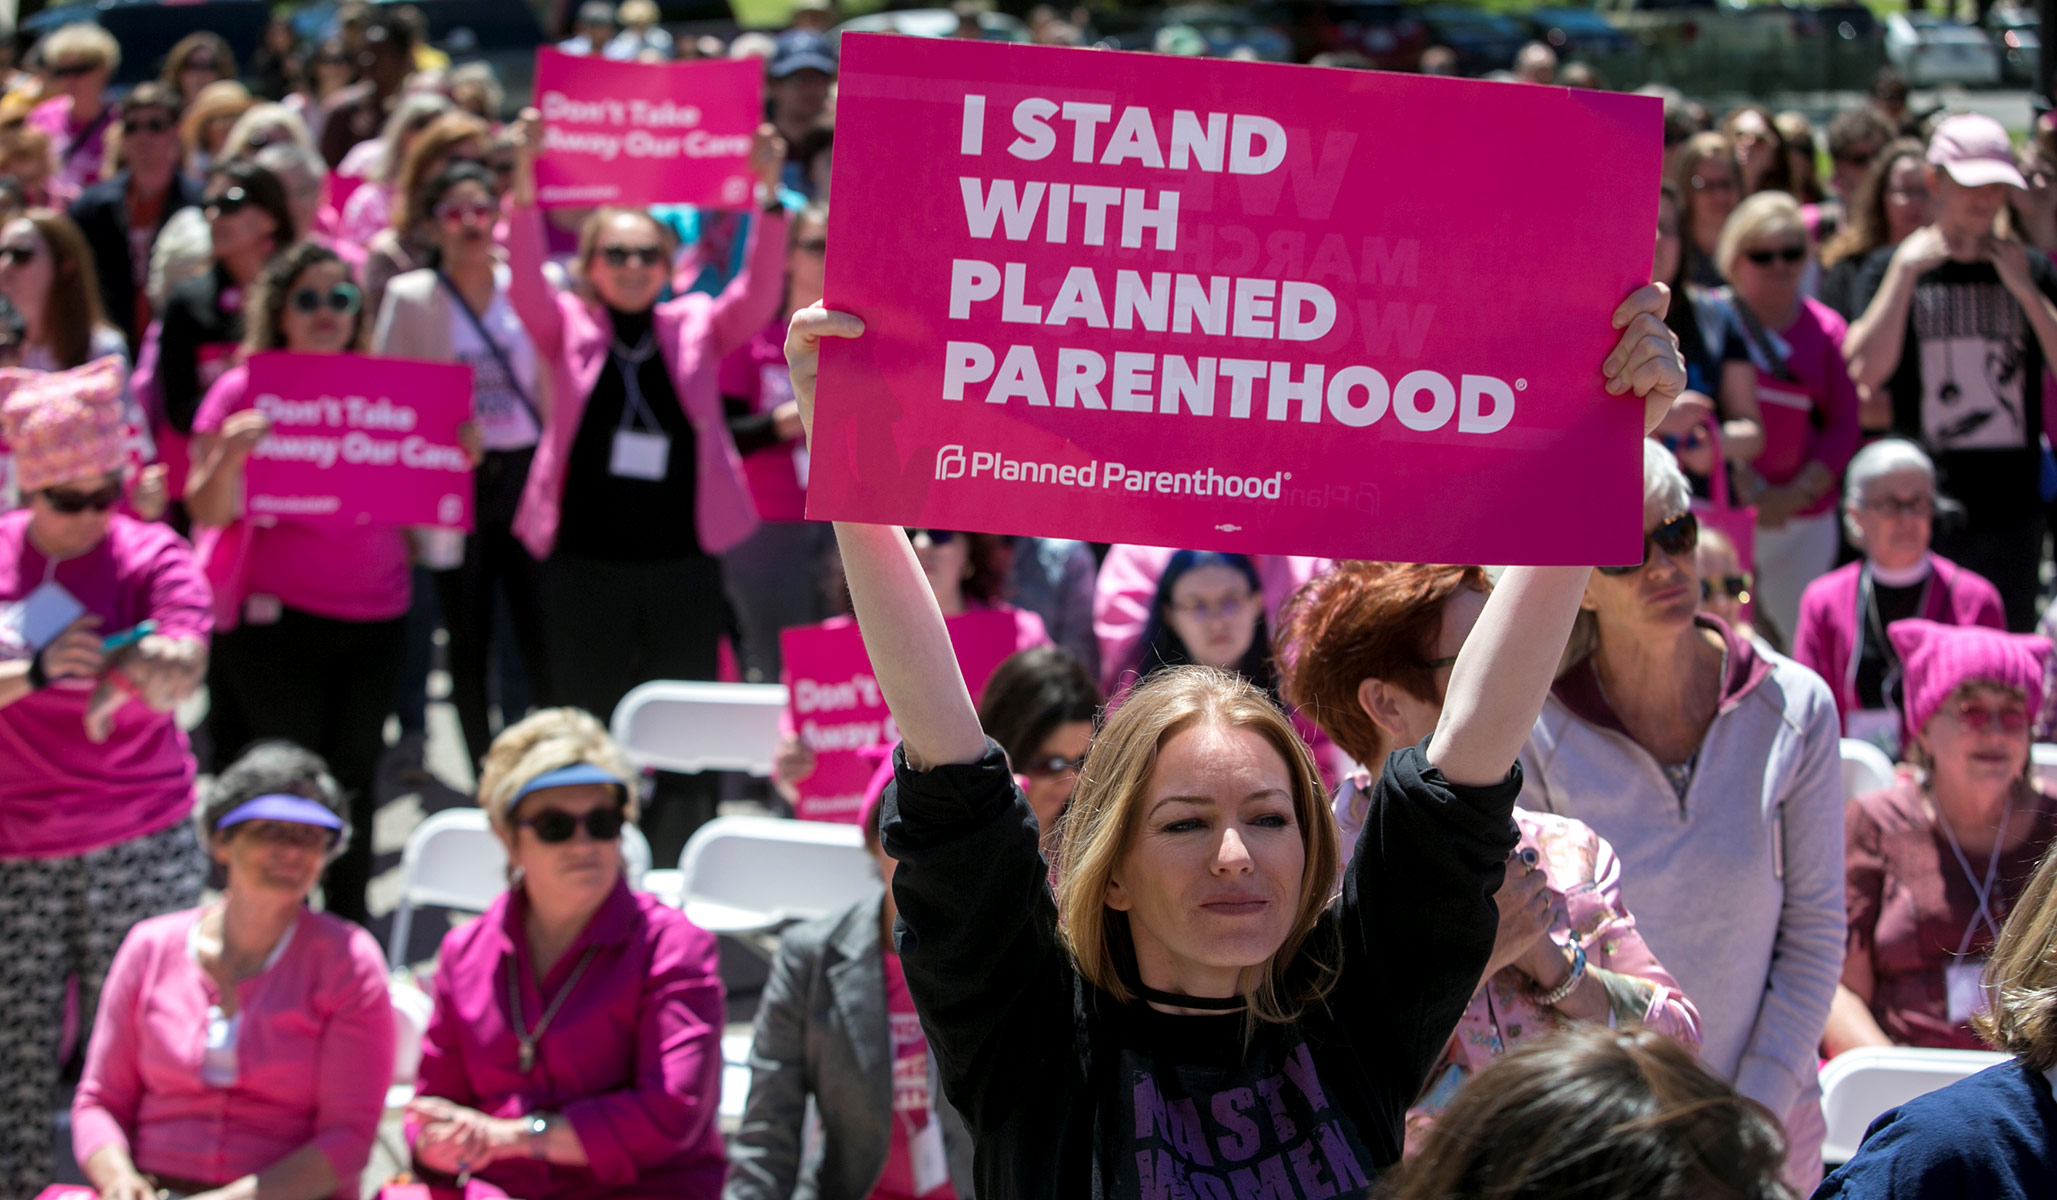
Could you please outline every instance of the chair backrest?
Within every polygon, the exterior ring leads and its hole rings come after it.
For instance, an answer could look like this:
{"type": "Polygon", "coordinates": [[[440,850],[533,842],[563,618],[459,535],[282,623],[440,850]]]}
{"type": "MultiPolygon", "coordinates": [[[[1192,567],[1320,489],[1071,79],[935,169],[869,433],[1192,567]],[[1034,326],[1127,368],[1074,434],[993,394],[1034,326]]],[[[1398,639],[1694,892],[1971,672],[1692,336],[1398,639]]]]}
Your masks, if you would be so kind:
{"type": "MultiPolygon", "coordinates": [[[[401,887],[388,948],[389,965],[396,972],[404,965],[414,910],[423,906],[482,913],[507,886],[507,858],[504,846],[491,829],[486,813],[478,808],[456,808],[431,814],[412,831],[402,852],[401,887]]],[[[631,889],[638,889],[651,864],[651,852],[646,837],[632,824],[622,832],[624,867],[631,889]]]]}
{"type": "Polygon", "coordinates": [[[396,1057],[393,1081],[395,1085],[411,1085],[416,1081],[424,1038],[433,1013],[433,1000],[428,994],[411,982],[396,978],[389,981],[389,994],[394,1014],[396,1057]]]}
{"type": "Polygon", "coordinates": [[[788,921],[820,916],[847,907],[880,888],[877,871],[856,825],[762,817],[720,817],[694,832],[680,859],[685,913],[704,930],[730,933],[770,929],[788,921]]]}
{"type": "Polygon", "coordinates": [[[1822,1106],[1827,1128],[1822,1154],[1829,1163],[1846,1162],[1855,1152],[1871,1122],[1894,1107],[2008,1060],[2009,1056],[1993,1052],[1895,1047],[1872,1047],[1848,1051],[1829,1062],[1821,1071],[1822,1106]]]}
{"type": "Polygon", "coordinates": [[[1844,791],[1846,799],[1883,789],[1892,785],[1895,775],[1894,763],[1885,752],[1871,743],[1851,738],[1843,738],[1840,743],[1844,791]]]}
{"type": "Polygon", "coordinates": [[[2032,746],[2031,761],[2031,775],[2035,786],[2046,794],[2057,795],[2057,744],[2035,742],[2032,746]]]}
{"type": "Polygon", "coordinates": [[[642,766],[686,773],[719,770],[743,771],[758,777],[769,777],[789,692],[784,685],[661,681],[642,684],[625,695],[611,717],[611,733],[618,744],[642,766]]]}

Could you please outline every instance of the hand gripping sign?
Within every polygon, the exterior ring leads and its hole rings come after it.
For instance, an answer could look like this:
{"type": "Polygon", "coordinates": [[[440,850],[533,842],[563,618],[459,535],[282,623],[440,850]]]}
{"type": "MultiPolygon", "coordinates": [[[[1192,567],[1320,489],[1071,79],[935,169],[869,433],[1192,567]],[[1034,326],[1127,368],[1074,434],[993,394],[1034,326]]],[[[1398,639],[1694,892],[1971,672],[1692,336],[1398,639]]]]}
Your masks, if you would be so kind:
{"type": "Polygon", "coordinates": [[[856,35],[844,37],[826,302],[864,318],[867,334],[823,346],[808,516],[1219,550],[1455,562],[1564,563],[1632,561],[1640,531],[1640,406],[1606,395],[1599,366],[1618,340],[1609,314],[1650,273],[1661,148],[1660,107],[1654,100],[1557,88],[1037,47],[856,35]]]}
{"type": "Polygon", "coordinates": [[[762,120],[762,63],[756,60],[647,64],[573,55],[542,47],[537,52],[535,94],[542,121],[542,146],[536,165],[538,202],[542,207],[681,204],[731,209],[750,207],[756,182],[747,165],[753,134],[762,120]]]}
{"type": "Polygon", "coordinates": [[[458,364],[354,355],[268,352],[249,359],[249,384],[255,408],[271,417],[271,430],[253,450],[245,468],[246,512],[253,517],[348,526],[427,526],[472,529],[472,466],[457,431],[472,416],[472,369],[458,364]]]}

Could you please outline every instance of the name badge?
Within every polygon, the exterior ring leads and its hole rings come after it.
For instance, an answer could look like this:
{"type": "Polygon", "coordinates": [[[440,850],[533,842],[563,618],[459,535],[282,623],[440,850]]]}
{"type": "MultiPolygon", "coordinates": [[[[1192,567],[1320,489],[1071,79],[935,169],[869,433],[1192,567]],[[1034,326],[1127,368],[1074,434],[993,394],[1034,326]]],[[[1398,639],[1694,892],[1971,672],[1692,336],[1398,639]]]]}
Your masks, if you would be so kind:
{"type": "Polygon", "coordinates": [[[254,594],[247,597],[244,606],[244,623],[253,626],[266,626],[278,623],[283,616],[283,605],[277,596],[266,594],[254,594]]]}
{"type": "Polygon", "coordinates": [[[609,470],[613,476],[651,481],[663,481],[667,472],[670,443],[668,435],[621,428],[614,433],[609,470]]]}
{"type": "Polygon", "coordinates": [[[1972,960],[1954,964],[1945,968],[1949,1021],[1958,1024],[1965,1024],[1976,1014],[1988,1011],[1991,999],[1984,987],[1982,978],[1984,966],[1982,961],[1972,960]]]}
{"type": "Polygon", "coordinates": [[[948,1163],[939,1121],[931,1109],[926,1124],[911,1138],[910,1155],[916,1195],[925,1196],[949,1182],[948,1163]]]}
{"type": "Polygon", "coordinates": [[[84,613],[84,606],[60,584],[52,581],[41,584],[19,601],[0,606],[0,648],[17,651],[17,657],[38,653],[84,613]]]}

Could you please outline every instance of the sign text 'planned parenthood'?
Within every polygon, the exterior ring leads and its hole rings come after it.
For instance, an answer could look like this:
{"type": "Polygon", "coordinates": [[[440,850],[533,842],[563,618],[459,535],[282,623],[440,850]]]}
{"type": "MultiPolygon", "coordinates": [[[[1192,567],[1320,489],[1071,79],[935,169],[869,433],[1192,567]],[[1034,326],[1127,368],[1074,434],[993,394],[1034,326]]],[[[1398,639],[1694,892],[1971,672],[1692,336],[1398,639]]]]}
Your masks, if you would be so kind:
{"type": "Polygon", "coordinates": [[[1610,313],[1648,274],[1661,141],[1659,106],[1645,98],[1349,71],[857,35],[844,38],[827,302],[866,319],[866,337],[824,347],[809,516],[1226,550],[1491,562],[1625,562],[1640,530],[1639,405],[1606,395],[1598,367],[1617,339],[1610,313]]]}
{"type": "Polygon", "coordinates": [[[567,54],[544,47],[537,51],[535,92],[542,121],[542,152],[536,163],[538,201],[543,207],[566,206],[685,204],[733,209],[748,208],[755,192],[748,159],[753,134],[762,119],[762,68],[758,60],[646,64],[567,54]]]}

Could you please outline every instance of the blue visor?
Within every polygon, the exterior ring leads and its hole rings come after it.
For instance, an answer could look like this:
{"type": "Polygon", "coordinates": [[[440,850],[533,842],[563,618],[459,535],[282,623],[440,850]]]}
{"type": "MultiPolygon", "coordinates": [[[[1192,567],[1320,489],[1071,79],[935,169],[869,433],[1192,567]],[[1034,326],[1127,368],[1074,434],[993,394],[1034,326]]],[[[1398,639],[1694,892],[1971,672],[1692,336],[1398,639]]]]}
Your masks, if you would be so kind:
{"type": "Polygon", "coordinates": [[[623,790],[625,795],[629,785],[622,779],[601,767],[587,763],[575,763],[545,773],[530,780],[516,792],[509,810],[527,796],[537,791],[556,787],[595,784],[609,785],[623,790]]]}
{"type": "Polygon", "coordinates": [[[261,819],[315,826],[341,832],[344,825],[343,820],[321,803],[301,796],[289,794],[267,794],[252,799],[231,810],[215,823],[214,830],[219,831],[244,822],[261,819]]]}

